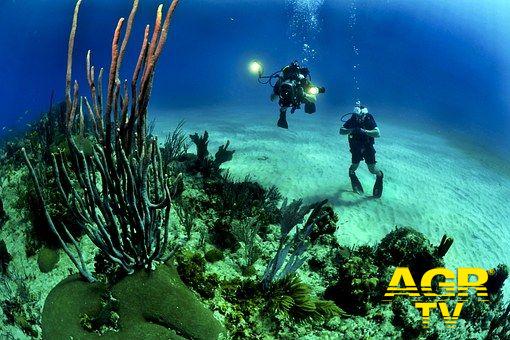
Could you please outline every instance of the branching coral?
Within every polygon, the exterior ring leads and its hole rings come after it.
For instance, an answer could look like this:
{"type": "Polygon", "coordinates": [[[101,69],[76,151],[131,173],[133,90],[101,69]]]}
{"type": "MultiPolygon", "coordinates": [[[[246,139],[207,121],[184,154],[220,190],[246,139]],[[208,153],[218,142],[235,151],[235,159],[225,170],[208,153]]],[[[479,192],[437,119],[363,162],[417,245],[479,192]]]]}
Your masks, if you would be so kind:
{"type": "Polygon", "coordinates": [[[278,223],[280,219],[280,213],[278,206],[280,196],[278,190],[274,187],[267,190],[258,183],[247,177],[243,180],[239,181],[232,179],[227,170],[222,175],[212,180],[205,180],[205,192],[209,195],[208,208],[214,208],[219,218],[215,221],[212,230],[213,241],[217,247],[224,248],[236,249],[239,243],[233,232],[233,227],[238,227],[250,220],[257,220],[257,232],[262,238],[266,234],[268,225],[278,223]]]}
{"type": "Polygon", "coordinates": [[[441,239],[440,243],[437,247],[437,255],[440,257],[444,257],[447,253],[451,247],[454,241],[453,238],[446,236],[448,235],[443,235],[442,239],[441,239]]]}
{"type": "Polygon", "coordinates": [[[31,142],[30,138],[26,141],[30,143],[32,151],[38,151],[37,153],[41,160],[47,163],[51,163],[51,153],[54,147],[62,143],[65,137],[65,123],[66,103],[62,102],[54,104],[54,90],[51,94],[50,101],[49,110],[41,116],[41,120],[34,124],[32,128],[32,134],[29,133],[28,137],[38,137],[34,144],[29,142],[31,142]],[[39,148],[39,150],[33,150],[35,148],[39,148]]]}
{"type": "Polygon", "coordinates": [[[232,160],[235,150],[228,150],[229,144],[230,146],[230,141],[227,141],[226,144],[220,146],[215,154],[214,163],[214,165],[218,168],[224,163],[232,160]]]}
{"type": "Polygon", "coordinates": [[[222,181],[218,183],[219,204],[218,209],[222,215],[238,219],[244,219],[248,216],[253,216],[253,210],[258,207],[263,208],[262,204],[265,199],[265,190],[259,183],[254,182],[248,177],[241,181],[232,180],[227,172],[225,176],[222,177],[222,181]]]}
{"type": "MultiPolygon", "coordinates": [[[[71,94],[72,70],[74,43],[81,0],[76,4],[69,41],[66,86],[65,132],[69,155],[54,154],[52,158],[54,175],[60,193],[75,217],[74,223],[83,227],[91,240],[108,258],[129,273],[138,268],[151,268],[155,261],[164,261],[173,254],[175,247],[167,254],[169,239],[169,220],[171,205],[171,190],[168,178],[163,169],[161,155],[156,139],[149,137],[147,123],[147,109],[151,93],[156,65],[166,41],[171,19],[179,0],[173,1],[164,19],[162,5],[158,7],[152,38],[149,39],[149,26],[146,26],[143,42],[131,82],[131,98],[129,94],[127,81],[121,84],[120,71],[139,1],[134,0],[132,10],[128,19],[123,39],[119,47],[124,18],[119,19],[113,38],[111,63],[105,101],[103,91],[103,69],[100,70],[96,85],[95,68],[91,64],[91,54],[89,50],[86,61],[87,79],[91,93],[92,103],[79,97],[78,82],[74,82],[74,90],[71,94]],[[91,154],[85,154],[76,141],[76,135],[84,135],[84,116],[82,108],[83,101],[92,122],[92,135],[95,141],[91,154]]],[[[87,268],[78,243],[63,224],[64,234],[70,239],[76,250],[76,255],[67,246],[48,211],[36,173],[24,149],[23,153],[36,185],[37,193],[44,207],[44,214],[53,232],[58,236],[63,248],[84,278],[91,282],[96,280],[87,268]]]]}
{"type": "Polygon", "coordinates": [[[252,266],[257,260],[260,254],[260,251],[257,245],[257,236],[260,229],[258,222],[255,218],[250,218],[245,221],[234,221],[232,225],[232,232],[237,241],[243,244],[245,262],[244,264],[245,268],[252,266]]]}
{"type": "Polygon", "coordinates": [[[194,209],[190,206],[185,205],[185,206],[180,205],[176,205],[175,207],[175,211],[179,219],[182,226],[184,227],[186,234],[187,239],[190,239],[191,237],[192,232],[195,227],[196,223],[195,222],[195,213],[194,209]]]}
{"type": "Polygon", "coordinates": [[[201,136],[196,133],[192,135],[190,135],[190,138],[195,145],[196,149],[197,163],[204,163],[207,158],[209,154],[208,147],[209,139],[208,141],[209,136],[207,131],[204,131],[204,134],[201,136]]]}
{"type": "Polygon", "coordinates": [[[172,161],[178,160],[185,156],[188,152],[189,144],[186,136],[183,132],[184,120],[181,120],[176,127],[172,133],[167,135],[165,143],[162,152],[163,159],[166,165],[172,161]]]}
{"type": "Polygon", "coordinates": [[[205,177],[209,177],[220,174],[220,166],[226,162],[232,160],[235,150],[228,150],[231,141],[228,141],[223,145],[218,148],[214,158],[209,157],[208,145],[209,143],[209,135],[207,131],[204,131],[203,135],[199,135],[196,133],[190,136],[190,138],[196,147],[196,158],[192,165],[192,170],[201,173],[205,177]]]}
{"type": "Polygon", "coordinates": [[[304,254],[308,248],[308,239],[317,221],[322,218],[321,211],[322,207],[327,201],[312,206],[314,208],[307,221],[302,228],[297,227],[311,210],[310,206],[302,206],[302,200],[296,200],[289,204],[284,200],[281,210],[282,216],[280,226],[280,235],[278,248],[274,257],[267,265],[263,278],[263,287],[268,290],[271,284],[295,272],[306,260],[304,254]],[[291,239],[289,235],[290,232],[295,229],[295,234],[291,239]]]}
{"type": "Polygon", "coordinates": [[[336,223],[338,222],[338,217],[335,213],[333,209],[330,205],[326,205],[327,201],[317,202],[316,205],[320,206],[321,218],[317,220],[316,224],[317,226],[312,232],[310,236],[311,241],[314,242],[323,235],[334,234],[337,229],[336,223]]]}

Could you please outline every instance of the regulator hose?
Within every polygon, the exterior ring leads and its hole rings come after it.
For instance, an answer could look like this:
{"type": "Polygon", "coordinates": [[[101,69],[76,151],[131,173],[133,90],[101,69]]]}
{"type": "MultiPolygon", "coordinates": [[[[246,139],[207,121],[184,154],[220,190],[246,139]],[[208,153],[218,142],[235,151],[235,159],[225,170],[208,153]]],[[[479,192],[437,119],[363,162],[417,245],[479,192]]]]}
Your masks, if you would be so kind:
{"type": "Polygon", "coordinates": [[[354,115],[354,113],[347,113],[341,116],[341,122],[345,122],[344,123],[348,121],[349,120],[344,118],[350,115],[352,115],[350,116],[354,115]]]}
{"type": "Polygon", "coordinates": [[[274,87],[273,81],[275,78],[279,78],[281,76],[279,75],[282,71],[283,70],[278,70],[280,71],[277,71],[268,76],[259,76],[258,81],[259,84],[265,85],[269,84],[272,87],[274,87]]]}

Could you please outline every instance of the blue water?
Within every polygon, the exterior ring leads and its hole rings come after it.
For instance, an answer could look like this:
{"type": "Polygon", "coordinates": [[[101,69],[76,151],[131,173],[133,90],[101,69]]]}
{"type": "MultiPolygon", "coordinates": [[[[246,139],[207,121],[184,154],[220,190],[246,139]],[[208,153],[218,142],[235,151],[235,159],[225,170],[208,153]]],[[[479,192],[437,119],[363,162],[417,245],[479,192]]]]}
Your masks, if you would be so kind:
{"type": "MultiPolygon", "coordinates": [[[[294,59],[304,60],[311,69],[315,81],[327,87],[328,91],[319,101],[319,111],[340,112],[350,109],[355,98],[359,98],[375,112],[379,112],[389,118],[422,120],[447,128],[455,128],[475,135],[478,141],[484,140],[497,151],[510,150],[510,138],[506,132],[510,127],[510,3],[506,1],[407,1],[403,0],[371,1],[299,0],[278,1],[195,0],[182,1],[171,27],[169,43],[160,62],[151,105],[159,110],[197,107],[238,106],[257,107],[267,102],[270,89],[257,85],[255,80],[247,71],[248,62],[255,58],[263,62],[267,71],[275,70],[294,59]]],[[[22,129],[48,107],[51,91],[55,90],[57,99],[63,97],[67,41],[74,2],[61,0],[3,0],[0,4],[0,60],[2,80],[0,84],[0,121],[3,134],[9,133],[9,129],[22,129]]],[[[95,66],[109,65],[111,35],[119,15],[129,15],[130,1],[83,0],[75,53],[74,75],[82,85],[82,94],[87,95],[83,71],[86,50],[91,47],[95,66]]],[[[146,0],[141,4],[124,69],[124,77],[130,77],[140,43],[141,33],[145,24],[152,23],[158,1],[146,0]]]]}

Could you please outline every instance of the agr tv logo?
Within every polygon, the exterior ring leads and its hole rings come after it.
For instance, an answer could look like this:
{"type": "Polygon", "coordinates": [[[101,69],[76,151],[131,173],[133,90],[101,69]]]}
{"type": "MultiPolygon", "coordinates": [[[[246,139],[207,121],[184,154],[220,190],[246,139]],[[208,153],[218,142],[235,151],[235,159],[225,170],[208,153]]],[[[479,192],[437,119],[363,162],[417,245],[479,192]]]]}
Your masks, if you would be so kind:
{"type": "Polygon", "coordinates": [[[397,267],[393,275],[388,288],[384,296],[386,302],[391,302],[395,296],[405,296],[413,298],[415,307],[421,311],[423,328],[427,328],[430,320],[431,311],[438,308],[442,316],[447,327],[454,328],[460,315],[464,302],[468,299],[470,289],[476,291],[476,295],[481,298],[479,301],[488,302],[488,297],[487,288],[484,286],[488,279],[488,273],[485,269],[479,268],[457,268],[457,275],[451,270],[444,268],[435,268],[428,271],[421,278],[419,290],[408,267],[397,267]],[[439,276],[445,279],[437,283],[439,293],[434,292],[432,288],[433,279],[439,276]],[[453,310],[449,310],[447,302],[451,297],[459,297],[453,310]]]}

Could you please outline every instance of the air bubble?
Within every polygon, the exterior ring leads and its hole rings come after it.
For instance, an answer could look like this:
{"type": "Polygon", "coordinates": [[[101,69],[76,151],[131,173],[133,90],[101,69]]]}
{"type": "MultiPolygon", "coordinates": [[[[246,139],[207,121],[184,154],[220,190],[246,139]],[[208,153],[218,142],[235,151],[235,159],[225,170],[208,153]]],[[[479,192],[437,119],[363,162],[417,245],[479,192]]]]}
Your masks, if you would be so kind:
{"type": "Polygon", "coordinates": [[[319,12],[325,0],[287,0],[287,3],[292,12],[290,24],[290,30],[289,35],[293,41],[294,40],[299,39],[298,43],[302,43],[302,62],[315,59],[317,53],[315,49],[310,46],[315,41],[317,34],[321,31],[319,12]]]}

